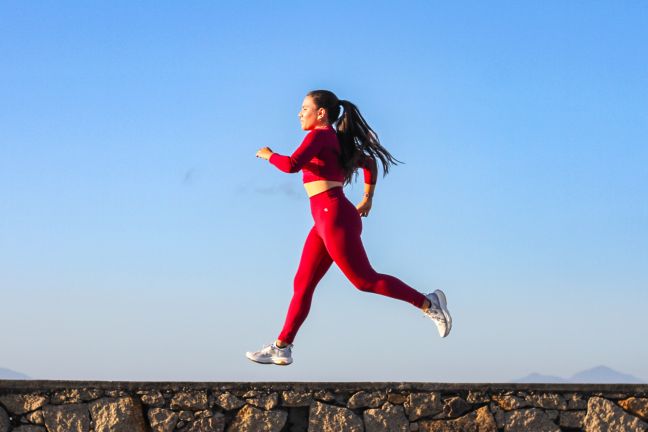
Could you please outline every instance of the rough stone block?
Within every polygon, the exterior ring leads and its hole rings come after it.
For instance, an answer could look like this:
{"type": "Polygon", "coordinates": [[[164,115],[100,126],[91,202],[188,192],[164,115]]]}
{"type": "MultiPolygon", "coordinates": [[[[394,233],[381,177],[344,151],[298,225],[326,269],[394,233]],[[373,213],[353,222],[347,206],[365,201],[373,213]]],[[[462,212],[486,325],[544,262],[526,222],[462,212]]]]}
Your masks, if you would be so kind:
{"type": "Polygon", "coordinates": [[[648,398],[643,398],[631,397],[626,399],[620,400],[618,403],[623,409],[641,418],[644,420],[648,420],[648,398]]]}
{"type": "Polygon", "coordinates": [[[203,410],[195,412],[195,417],[196,419],[207,418],[212,417],[214,414],[211,410],[207,409],[208,410],[203,410]]]}
{"type": "Polygon", "coordinates": [[[194,415],[193,411],[185,410],[181,410],[183,411],[178,412],[179,419],[186,422],[194,420],[194,415]]]}
{"type": "Polygon", "coordinates": [[[267,411],[259,409],[249,405],[246,405],[239,410],[234,419],[227,429],[228,432],[279,432],[285,425],[288,415],[285,411],[267,411]]]}
{"type": "Polygon", "coordinates": [[[526,397],[526,400],[529,401],[532,406],[545,409],[560,410],[567,410],[567,403],[562,395],[554,393],[534,393],[536,394],[531,394],[526,397]]]}
{"type": "Polygon", "coordinates": [[[278,393],[272,393],[270,394],[257,394],[255,397],[246,399],[247,403],[254,406],[267,410],[271,410],[278,405],[278,393]]]}
{"type": "Polygon", "coordinates": [[[470,390],[466,399],[468,403],[474,404],[479,403],[485,403],[490,402],[491,398],[490,395],[484,392],[470,390]]]}
{"type": "Polygon", "coordinates": [[[10,422],[9,417],[7,413],[4,409],[4,408],[0,407],[0,432],[9,432],[10,428],[10,422]]]}
{"type": "Polygon", "coordinates": [[[193,421],[188,427],[187,432],[223,432],[225,428],[225,420],[223,415],[220,414],[212,417],[198,419],[193,421]]]}
{"type": "Polygon", "coordinates": [[[161,392],[157,391],[153,391],[153,392],[141,394],[140,398],[142,403],[145,405],[153,407],[162,407],[165,405],[165,401],[164,397],[161,392]]]}
{"type": "Polygon", "coordinates": [[[290,390],[281,392],[281,405],[287,407],[298,407],[309,406],[313,402],[313,398],[310,392],[306,392],[294,391],[290,390]]]}
{"type": "Polygon", "coordinates": [[[362,419],[350,410],[346,408],[334,406],[319,402],[315,402],[310,406],[309,417],[309,432],[363,432],[363,426],[362,419]]]}
{"type": "Polygon", "coordinates": [[[582,429],[583,425],[583,421],[585,416],[586,411],[565,411],[560,413],[559,426],[562,428],[575,428],[582,429]]]}
{"type": "Polygon", "coordinates": [[[174,410],[203,410],[208,408],[208,396],[206,391],[183,391],[175,394],[171,400],[170,407],[174,410]]]}
{"type": "Polygon", "coordinates": [[[550,418],[545,412],[537,408],[529,408],[525,409],[519,409],[506,412],[506,422],[504,426],[505,432],[523,432],[532,431],[555,432],[560,432],[560,428],[550,418]]]}
{"type": "Polygon", "coordinates": [[[8,394],[0,396],[0,402],[11,414],[20,415],[40,408],[48,402],[48,397],[42,394],[34,393],[29,394],[8,394]]]}
{"type": "Polygon", "coordinates": [[[442,411],[443,407],[439,392],[433,392],[431,393],[411,393],[404,404],[405,410],[410,420],[413,421],[423,417],[432,416],[442,411]]]}
{"type": "Polygon", "coordinates": [[[572,410],[583,410],[587,409],[587,400],[583,398],[583,396],[579,394],[575,393],[568,393],[564,395],[564,397],[567,403],[567,409],[572,410]]]}
{"type": "Polygon", "coordinates": [[[648,424],[644,422],[640,419],[627,413],[611,401],[598,397],[591,397],[588,401],[588,407],[586,415],[583,422],[584,430],[588,432],[621,431],[631,432],[640,431],[644,432],[648,430],[648,424]]]}
{"type": "Polygon", "coordinates": [[[314,393],[313,398],[322,401],[326,402],[330,402],[336,400],[335,396],[332,392],[323,390],[319,390],[314,393]]]}
{"type": "Polygon", "coordinates": [[[240,408],[245,405],[245,401],[232,394],[228,392],[224,392],[216,397],[216,403],[224,409],[229,411],[240,408]]]}
{"type": "Polygon", "coordinates": [[[457,417],[462,415],[471,410],[471,405],[466,402],[463,398],[455,396],[455,397],[448,398],[443,401],[443,415],[446,417],[457,417]]]}
{"type": "Polygon", "coordinates": [[[385,403],[381,409],[366,409],[363,414],[365,430],[367,432],[407,432],[410,430],[409,421],[405,415],[403,407],[398,405],[393,405],[389,403],[385,403]]]}
{"type": "Polygon", "coordinates": [[[48,432],[88,432],[90,427],[90,416],[87,404],[66,404],[64,405],[46,405],[43,409],[43,419],[48,432]]]}
{"type": "Polygon", "coordinates": [[[477,410],[456,419],[450,420],[423,420],[419,422],[419,432],[497,432],[497,427],[494,418],[485,405],[477,410]]]}
{"type": "Polygon", "coordinates": [[[360,391],[353,394],[349,399],[347,404],[348,408],[352,409],[368,407],[372,408],[376,408],[381,406],[385,402],[386,398],[385,393],[380,391],[368,392],[364,391],[360,391]]]}
{"type": "Polygon", "coordinates": [[[96,389],[91,389],[83,388],[81,389],[66,389],[54,392],[50,400],[50,404],[56,404],[77,403],[86,402],[97,399],[103,395],[103,391],[96,389]]]}
{"type": "Polygon", "coordinates": [[[407,395],[405,395],[397,393],[390,393],[387,398],[388,402],[389,402],[395,405],[402,405],[407,399],[407,395]]]}
{"type": "Polygon", "coordinates": [[[494,395],[491,400],[495,401],[502,410],[508,411],[528,407],[531,405],[528,401],[522,398],[516,396],[510,395],[494,395]]]}
{"type": "Polygon", "coordinates": [[[175,428],[179,420],[178,414],[170,410],[161,408],[151,408],[148,412],[148,417],[150,426],[153,432],[172,432],[175,428]]]}
{"type": "Polygon", "coordinates": [[[95,425],[95,432],[144,432],[146,427],[141,404],[132,397],[122,397],[120,398],[103,398],[90,403],[90,410],[91,418],[95,425]]]}

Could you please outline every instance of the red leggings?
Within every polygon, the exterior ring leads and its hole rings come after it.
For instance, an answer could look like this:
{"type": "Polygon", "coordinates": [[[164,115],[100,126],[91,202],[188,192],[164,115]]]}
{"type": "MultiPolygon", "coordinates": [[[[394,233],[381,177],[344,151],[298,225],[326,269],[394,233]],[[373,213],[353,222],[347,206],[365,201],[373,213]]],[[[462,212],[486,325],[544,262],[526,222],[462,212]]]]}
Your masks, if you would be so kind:
{"type": "Polygon", "coordinates": [[[287,314],[284,326],[278,339],[287,343],[292,343],[300,327],[309,313],[312,297],[317,284],[334,262],[357,289],[383,295],[405,301],[419,308],[423,306],[426,300],[425,296],[393,276],[377,273],[369,262],[361,240],[362,222],[357,209],[344,195],[342,187],[336,187],[315,195],[310,198],[311,212],[315,223],[307,236],[298,269],[294,278],[294,293],[287,314]]]}

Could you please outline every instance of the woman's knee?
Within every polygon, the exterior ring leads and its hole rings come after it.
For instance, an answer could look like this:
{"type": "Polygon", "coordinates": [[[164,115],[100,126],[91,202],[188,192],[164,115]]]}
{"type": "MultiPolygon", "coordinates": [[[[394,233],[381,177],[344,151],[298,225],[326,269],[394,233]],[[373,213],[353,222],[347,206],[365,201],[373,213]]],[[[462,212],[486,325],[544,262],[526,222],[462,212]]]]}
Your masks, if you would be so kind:
{"type": "Polygon", "coordinates": [[[379,278],[377,274],[367,277],[356,277],[351,280],[352,284],[359,290],[365,292],[375,292],[377,285],[379,282],[379,278]]]}

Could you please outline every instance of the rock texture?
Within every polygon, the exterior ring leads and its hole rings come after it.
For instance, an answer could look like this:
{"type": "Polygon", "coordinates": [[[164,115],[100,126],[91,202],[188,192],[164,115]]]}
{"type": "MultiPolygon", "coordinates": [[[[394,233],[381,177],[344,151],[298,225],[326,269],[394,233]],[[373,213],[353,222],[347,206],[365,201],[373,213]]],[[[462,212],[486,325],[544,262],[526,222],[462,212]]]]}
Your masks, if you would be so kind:
{"type": "Polygon", "coordinates": [[[621,431],[633,432],[638,431],[644,432],[648,431],[648,424],[638,418],[627,413],[611,401],[598,397],[591,397],[588,402],[587,414],[584,419],[584,430],[588,432],[621,431]]]}
{"type": "Polygon", "coordinates": [[[90,417],[88,407],[84,404],[70,404],[66,405],[48,405],[43,408],[43,419],[48,432],[88,432],[90,427],[90,417]]]}
{"type": "Polygon", "coordinates": [[[90,404],[90,411],[91,417],[95,425],[95,432],[144,432],[147,428],[143,417],[141,404],[131,397],[122,397],[120,398],[102,398],[90,404]]]}
{"type": "Polygon", "coordinates": [[[575,429],[573,428],[582,429],[583,422],[585,415],[585,411],[568,411],[560,413],[559,427],[564,428],[570,428],[575,429]]]}
{"type": "Polygon", "coordinates": [[[405,415],[403,407],[391,404],[392,403],[387,402],[379,409],[368,409],[364,411],[363,415],[365,430],[367,432],[409,432],[409,421],[405,415]]]}
{"type": "Polygon", "coordinates": [[[381,406],[386,399],[386,394],[383,392],[371,392],[361,391],[353,394],[349,399],[347,405],[349,409],[353,409],[367,407],[375,408],[381,406]]]}
{"type": "Polygon", "coordinates": [[[219,395],[216,400],[216,403],[226,410],[232,410],[240,408],[245,405],[245,401],[242,400],[228,392],[226,392],[219,395]]]}
{"type": "Polygon", "coordinates": [[[363,432],[363,423],[361,418],[348,409],[319,402],[316,402],[311,405],[309,415],[309,432],[338,432],[342,431],[349,432],[363,432]]]}
{"type": "Polygon", "coordinates": [[[225,429],[225,418],[221,415],[216,415],[218,416],[197,419],[190,424],[186,432],[223,432],[225,429]]]}
{"type": "Polygon", "coordinates": [[[17,414],[23,414],[38,409],[47,403],[48,398],[41,394],[9,394],[0,396],[0,403],[10,412],[17,414]]]}
{"type": "Polygon", "coordinates": [[[586,431],[648,431],[648,385],[449,384],[427,383],[154,383],[71,382],[68,387],[65,382],[0,381],[0,432],[265,432],[321,432],[325,431],[358,432],[449,432],[586,431]]]}
{"type": "Polygon", "coordinates": [[[9,432],[10,428],[10,424],[9,417],[6,411],[1,407],[0,408],[0,432],[9,432]]]}
{"type": "Polygon", "coordinates": [[[167,409],[159,408],[151,408],[148,413],[149,424],[153,432],[172,432],[175,428],[179,420],[179,415],[175,412],[171,410],[167,409]]]}
{"type": "Polygon", "coordinates": [[[439,393],[435,392],[430,393],[411,393],[404,404],[406,413],[411,421],[417,420],[423,417],[431,416],[437,414],[442,411],[443,405],[439,393]]]}
{"type": "Polygon", "coordinates": [[[239,410],[233,421],[227,429],[228,432],[279,432],[285,424],[287,419],[287,413],[284,411],[267,411],[256,408],[250,405],[246,405],[239,410]]]}
{"type": "Polygon", "coordinates": [[[645,420],[648,420],[648,398],[641,398],[631,397],[618,402],[621,407],[625,410],[645,420]]]}
{"type": "Polygon", "coordinates": [[[506,413],[505,417],[504,432],[522,432],[531,431],[560,432],[560,428],[552,421],[548,414],[537,408],[531,408],[527,409],[523,409],[510,411],[506,413]]]}
{"type": "Polygon", "coordinates": [[[208,403],[208,399],[207,392],[203,391],[196,392],[181,392],[174,395],[171,401],[171,409],[178,410],[176,409],[185,410],[202,410],[207,408],[208,403]]]}
{"type": "Polygon", "coordinates": [[[285,391],[281,393],[282,405],[288,407],[296,407],[309,406],[313,401],[312,395],[307,392],[289,391],[285,391]]]}
{"type": "Polygon", "coordinates": [[[494,418],[486,406],[457,419],[446,421],[442,420],[430,421],[423,421],[419,422],[419,431],[424,432],[497,432],[497,427],[494,418]]]}

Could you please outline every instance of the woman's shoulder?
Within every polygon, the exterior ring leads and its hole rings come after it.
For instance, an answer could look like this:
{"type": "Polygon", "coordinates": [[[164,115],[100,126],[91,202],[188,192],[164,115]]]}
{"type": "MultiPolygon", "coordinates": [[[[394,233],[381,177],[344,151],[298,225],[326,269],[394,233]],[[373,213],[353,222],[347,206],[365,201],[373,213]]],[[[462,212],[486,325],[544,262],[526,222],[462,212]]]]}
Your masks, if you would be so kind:
{"type": "Polygon", "coordinates": [[[314,140],[332,141],[337,139],[337,134],[334,129],[330,128],[322,129],[313,129],[308,132],[305,138],[311,141],[314,140]]]}
{"type": "Polygon", "coordinates": [[[336,130],[331,127],[326,127],[328,128],[315,128],[310,130],[309,133],[310,134],[329,134],[331,133],[336,134],[336,130]]]}

